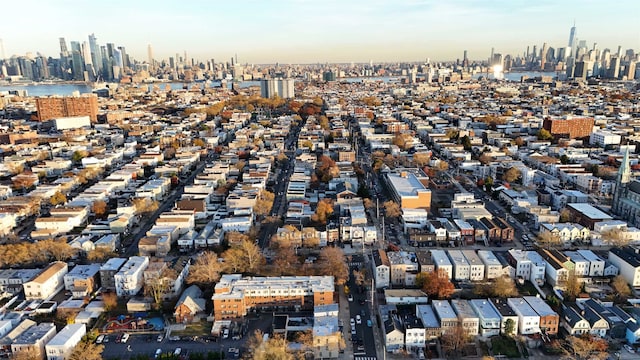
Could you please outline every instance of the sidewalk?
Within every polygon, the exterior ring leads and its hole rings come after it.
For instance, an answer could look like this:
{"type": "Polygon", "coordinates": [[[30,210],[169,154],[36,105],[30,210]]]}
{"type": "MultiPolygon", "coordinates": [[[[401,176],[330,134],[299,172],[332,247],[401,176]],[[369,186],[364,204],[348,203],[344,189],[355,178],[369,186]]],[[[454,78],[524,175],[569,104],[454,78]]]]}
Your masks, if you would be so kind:
{"type": "Polygon", "coordinates": [[[339,354],[339,359],[351,360],[354,358],[353,353],[353,345],[351,339],[351,335],[349,303],[346,295],[344,292],[344,287],[339,285],[339,323],[342,327],[343,338],[345,342],[344,354],[339,354]]]}

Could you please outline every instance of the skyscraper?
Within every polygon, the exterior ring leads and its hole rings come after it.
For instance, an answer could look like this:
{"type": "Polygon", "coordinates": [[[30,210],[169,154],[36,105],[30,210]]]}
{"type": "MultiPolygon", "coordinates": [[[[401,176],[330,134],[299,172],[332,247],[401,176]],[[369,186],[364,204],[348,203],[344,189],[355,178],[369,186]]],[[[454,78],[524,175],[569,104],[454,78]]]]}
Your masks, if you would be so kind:
{"type": "Polygon", "coordinates": [[[567,54],[567,56],[575,56],[578,43],[577,36],[577,30],[574,21],[574,24],[571,29],[570,31],[570,35],[569,39],[568,46],[571,50],[571,53],[567,54]]]}
{"type": "Polygon", "coordinates": [[[100,48],[97,43],[97,39],[94,34],[91,34],[88,36],[92,62],[94,69],[97,75],[101,74],[103,69],[103,63],[100,48]]]}
{"type": "Polygon", "coordinates": [[[150,69],[151,70],[155,69],[154,68],[154,64],[153,51],[151,44],[149,44],[148,47],[147,51],[148,53],[148,61],[150,69]]]}

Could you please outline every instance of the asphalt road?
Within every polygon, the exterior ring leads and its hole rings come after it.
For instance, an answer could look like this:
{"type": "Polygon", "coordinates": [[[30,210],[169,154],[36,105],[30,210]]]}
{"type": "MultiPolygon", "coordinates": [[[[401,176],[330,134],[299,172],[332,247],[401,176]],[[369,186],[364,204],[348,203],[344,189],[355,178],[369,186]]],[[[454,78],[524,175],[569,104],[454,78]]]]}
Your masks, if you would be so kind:
{"type": "MultiPolygon", "coordinates": [[[[350,266],[350,277],[347,284],[353,297],[353,301],[349,302],[350,317],[355,320],[357,315],[361,315],[361,323],[355,325],[356,331],[356,337],[352,336],[354,357],[376,357],[376,344],[373,333],[373,328],[367,326],[367,320],[371,318],[369,292],[365,291],[360,293],[354,279],[352,272],[355,266],[350,266]],[[364,304],[360,304],[360,300],[364,300],[364,304]],[[359,343],[363,347],[358,350],[359,343]],[[353,341],[355,337],[360,341],[353,341]],[[364,312],[364,316],[362,316],[362,312],[364,312]]],[[[355,264],[361,270],[364,266],[364,260],[362,255],[352,255],[351,264],[355,264]]],[[[344,324],[345,327],[350,327],[350,324],[344,324]]]]}

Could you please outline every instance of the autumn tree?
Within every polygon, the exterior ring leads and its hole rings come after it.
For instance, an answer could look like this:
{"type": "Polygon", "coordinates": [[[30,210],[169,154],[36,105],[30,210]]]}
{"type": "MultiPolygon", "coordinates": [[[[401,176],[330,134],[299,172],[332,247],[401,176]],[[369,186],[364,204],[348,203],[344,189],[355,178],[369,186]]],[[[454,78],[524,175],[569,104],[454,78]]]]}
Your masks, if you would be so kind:
{"type": "Polygon", "coordinates": [[[560,212],[560,219],[559,217],[560,222],[570,222],[573,220],[573,216],[570,210],[566,208],[563,208],[560,212]]]}
{"type": "Polygon", "coordinates": [[[236,246],[231,247],[222,254],[222,258],[224,259],[223,268],[229,272],[238,273],[258,273],[261,266],[265,265],[265,259],[260,248],[256,245],[254,241],[248,239],[243,241],[236,246]]]}
{"type": "Polygon", "coordinates": [[[510,167],[503,175],[503,180],[510,183],[514,182],[521,178],[521,171],[514,167],[510,167]]]}
{"type": "Polygon", "coordinates": [[[353,270],[352,272],[356,285],[361,286],[363,286],[365,282],[365,276],[363,271],[357,270],[353,270]]]}
{"type": "Polygon", "coordinates": [[[158,201],[153,200],[149,198],[134,198],[132,201],[134,208],[136,214],[149,214],[153,213],[158,210],[159,206],[158,201]]]}
{"type": "Polygon", "coordinates": [[[77,249],[69,245],[64,239],[56,240],[50,239],[39,241],[36,245],[39,250],[41,254],[45,254],[50,259],[58,261],[65,261],[73,257],[77,253],[77,249]]]}
{"type": "Polygon", "coordinates": [[[265,339],[262,332],[257,329],[253,336],[247,341],[247,350],[245,358],[247,360],[295,360],[296,358],[292,352],[288,348],[288,342],[283,336],[276,336],[265,339]]]}
{"type": "Polygon", "coordinates": [[[253,209],[255,216],[265,216],[270,213],[274,203],[275,195],[271,192],[267,190],[263,189],[257,199],[253,209]]]}
{"type": "Polygon", "coordinates": [[[75,163],[80,163],[82,159],[88,156],[89,154],[87,151],[83,150],[77,150],[72,153],[71,160],[75,163]]]}
{"type": "Polygon", "coordinates": [[[105,310],[110,311],[118,307],[118,298],[116,293],[114,292],[103,292],[102,295],[102,300],[104,304],[105,308],[105,310]]]}
{"type": "Polygon", "coordinates": [[[311,218],[314,222],[322,224],[326,224],[328,218],[333,214],[334,210],[333,205],[333,200],[326,198],[319,200],[316,209],[315,213],[311,218]]]}
{"type": "Polygon", "coordinates": [[[631,296],[631,290],[626,280],[622,275],[617,275],[619,276],[614,277],[611,282],[611,286],[614,292],[619,299],[625,300],[631,296]]]}
{"type": "Polygon", "coordinates": [[[107,260],[113,257],[117,257],[117,254],[105,247],[96,247],[96,248],[88,252],[86,256],[88,261],[93,263],[102,262],[107,260]]]}
{"type": "Polygon", "coordinates": [[[102,200],[97,200],[93,202],[92,207],[92,211],[96,217],[101,218],[103,218],[108,212],[108,203],[102,200]]]}
{"type": "Polygon", "coordinates": [[[416,285],[422,289],[429,297],[439,299],[446,299],[450,297],[456,289],[451,282],[446,271],[441,269],[437,271],[425,273],[421,271],[416,277],[416,285]]]}
{"type": "Polygon", "coordinates": [[[547,248],[552,248],[561,247],[563,244],[560,236],[556,234],[549,231],[540,231],[537,237],[537,243],[540,247],[547,248]]]}
{"type": "Polygon", "coordinates": [[[397,133],[392,140],[392,144],[396,145],[397,146],[402,150],[406,150],[410,149],[413,145],[413,142],[414,138],[411,134],[405,133],[397,133]]]}
{"type": "Polygon", "coordinates": [[[389,218],[397,218],[401,216],[402,212],[400,207],[396,202],[392,200],[389,200],[383,203],[383,204],[385,211],[386,216],[389,218]]]}
{"type": "Polygon", "coordinates": [[[565,299],[570,301],[574,301],[580,293],[582,289],[582,282],[578,278],[574,270],[570,270],[564,285],[564,290],[563,294],[565,299]]]}
{"type": "Polygon", "coordinates": [[[318,123],[320,127],[324,130],[329,130],[330,128],[329,122],[328,118],[324,115],[320,115],[318,118],[318,123]]]}
{"type": "Polygon", "coordinates": [[[206,144],[204,140],[200,138],[195,138],[197,139],[193,139],[192,143],[193,145],[201,148],[205,148],[206,146],[206,144]]]}
{"type": "Polygon", "coordinates": [[[317,166],[316,173],[320,181],[327,183],[332,179],[339,175],[339,169],[334,161],[328,156],[322,155],[319,159],[317,166]]]}
{"type": "Polygon", "coordinates": [[[492,157],[489,155],[485,153],[484,153],[479,156],[478,160],[481,164],[485,165],[491,162],[492,161],[492,157]]]}
{"type": "Polygon", "coordinates": [[[486,297],[496,297],[503,298],[514,297],[518,295],[518,292],[514,280],[507,276],[502,276],[497,278],[492,282],[482,284],[478,284],[474,286],[474,293],[479,296],[486,297]]]}
{"type": "Polygon", "coordinates": [[[72,352],[67,359],[70,360],[99,360],[103,359],[102,353],[104,349],[104,345],[96,343],[87,338],[83,338],[74,348],[72,352]]]}
{"type": "Polygon", "coordinates": [[[566,341],[569,353],[564,356],[563,359],[582,360],[603,360],[608,358],[608,342],[604,339],[587,333],[581,336],[570,336],[566,338],[566,341]]]}
{"type": "Polygon", "coordinates": [[[335,277],[336,284],[341,285],[345,284],[349,276],[349,269],[342,249],[338,247],[326,247],[321,250],[318,260],[319,270],[322,275],[331,276],[335,277]]]}
{"type": "Polygon", "coordinates": [[[50,204],[54,206],[61,205],[65,204],[67,202],[67,198],[66,197],[62,192],[58,191],[57,192],[53,194],[49,200],[50,204]]]}
{"type": "Polygon", "coordinates": [[[278,246],[275,250],[275,259],[273,263],[273,266],[277,276],[289,275],[293,275],[297,274],[300,263],[295,253],[295,248],[288,246],[278,246]]]}
{"type": "Polygon", "coordinates": [[[604,242],[612,246],[617,247],[621,247],[625,246],[629,244],[629,239],[624,236],[622,229],[617,229],[613,228],[602,232],[601,235],[604,242]]]}
{"type": "Polygon", "coordinates": [[[544,129],[540,129],[537,134],[538,139],[541,140],[546,140],[544,141],[552,140],[553,138],[553,136],[548,130],[544,129]]]}
{"type": "Polygon", "coordinates": [[[204,251],[199,254],[194,263],[190,266],[187,281],[190,285],[194,283],[203,286],[210,286],[219,280],[222,269],[221,265],[218,261],[218,254],[212,251],[204,251]]]}
{"type": "Polygon", "coordinates": [[[525,144],[525,140],[521,137],[517,137],[514,141],[515,145],[517,145],[519,147],[523,146],[525,144]]]}
{"type": "Polygon", "coordinates": [[[442,350],[451,357],[455,358],[459,357],[459,353],[464,345],[468,343],[471,338],[466,331],[462,324],[460,322],[452,328],[447,329],[447,330],[441,337],[442,350]]]}
{"type": "Polygon", "coordinates": [[[44,357],[43,356],[38,350],[37,352],[35,347],[28,347],[14,352],[11,356],[11,360],[40,360],[44,357]]]}
{"type": "Polygon", "coordinates": [[[429,162],[430,158],[429,154],[425,153],[416,153],[414,154],[413,155],[413,160],[414,164],[418,167],[422,167],[426,166],[429,162]]]}

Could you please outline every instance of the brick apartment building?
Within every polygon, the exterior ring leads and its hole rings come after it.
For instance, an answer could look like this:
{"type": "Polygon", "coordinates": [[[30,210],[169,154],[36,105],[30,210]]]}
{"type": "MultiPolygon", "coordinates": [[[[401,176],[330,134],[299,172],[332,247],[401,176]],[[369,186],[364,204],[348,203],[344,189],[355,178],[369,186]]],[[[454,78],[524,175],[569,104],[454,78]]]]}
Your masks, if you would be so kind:
{"type": "Polygon", "coordinates": [[[594,118],[582,117],[578,118],[546,118],[543,123],[543,128],[551,133],[556,138],[563,138],[578,139],[588,137],[593,132],[594,122],[594,118]]]}
{"type": "Polygon", "coordinates": [[[89,116],[92,122],[96,122],[97,120],[98,105],[97,96],[92,94],[85,94],[80,96],[62,97],[57,96],[53,97],[42,97],[36,98],[36,102],[38,117],[38,121],[45,121],[57,118],[81,116],[89,116]]]}
{"type": "Polygon", "coordinates": [[[309,310],[318,305],[326,305],[334,303],[334,279],[330,276],[294,276],[272,277],[244,277],[240,274],[228,274],[222,276],[219,282],[216,286],[212,297],[214,318],[217,320],[232,319],[243,317],[251,310],[268,310],[285,309],[300,310],[304,309],[309,310]]]}

